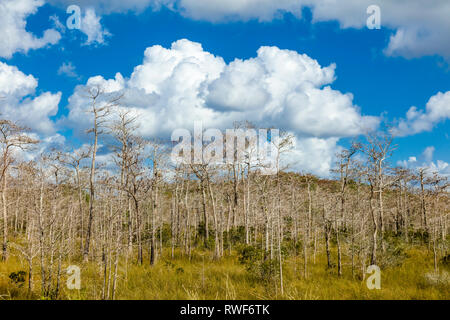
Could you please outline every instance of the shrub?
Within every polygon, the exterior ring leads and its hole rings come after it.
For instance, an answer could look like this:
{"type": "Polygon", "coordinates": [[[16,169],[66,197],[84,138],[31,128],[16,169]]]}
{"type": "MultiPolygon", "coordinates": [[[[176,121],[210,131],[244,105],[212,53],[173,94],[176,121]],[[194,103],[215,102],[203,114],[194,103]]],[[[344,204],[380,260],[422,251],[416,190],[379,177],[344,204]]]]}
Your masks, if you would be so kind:
{"type": "Polygon", "coordinates": [[[254,277],[261,281],[268,282],[272,281],[278,274],[279,270],[279,263],[277,259],[270,259],[267,255],[265,251],[256,247],[247,245],[248,246],[242,246],[238,248],[239,258],[239,262],[245,266],[247,271],[254,277]]]}
{"type": "Polygon", "coordinates": [[[440,259],[440,262],[445,268],[450,269],[450,254],[449,254],[445,256],[440,259]]]}
{"type": "Polygon", "coordinates": [[[182,267],[178,267],[176,270],[176,274],[183,274],[184,273],[184,269],[182,267]]]}
{"type": "Polygon", "coordinates": [[[19,271],[17,272],[12,272],[9,276],[10,280],[14,283],[20,287],[22,287],[25,282],[26,279],[25,278],[27,274],[27,272],[23,271],[19,271]]]}

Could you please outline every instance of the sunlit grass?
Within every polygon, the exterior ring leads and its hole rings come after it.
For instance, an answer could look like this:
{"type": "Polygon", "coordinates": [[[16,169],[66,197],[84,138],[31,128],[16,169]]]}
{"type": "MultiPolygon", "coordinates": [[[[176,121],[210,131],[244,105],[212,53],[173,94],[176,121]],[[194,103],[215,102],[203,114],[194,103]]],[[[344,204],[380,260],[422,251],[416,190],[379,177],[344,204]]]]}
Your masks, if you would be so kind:
{"type": "MultiPolygon", "coordinates": [[[[278,277],[272,281],[263,282],[251,276],[239,262],[236,254],[226,256],[219,260],[213,260],[211,252],[199,250],[193,252],[191,259],[177,251],[173,260],[168,253],[161,257],[154,267],[147,264],[142,266],[129,262],[127,268],[121,263],[116,295],[116,299],[167,299],[171,300],[184,299],[337,299],[450,299],[450,287],[448,282],[435,283],[427,278],[427,274],[433,274],[433,256],[423,248],[411,248],[406,251],[407,256],[400,265],[383,268],[381,275],[381,290],[368,290],[365,280],[361,279],[361,268],[355,270],[358,276],[353,277],[348,262],[344,266],[344,274],[339,278],[334,270],[326,270],[326,258],[324,254],[317,254],[315,265],[311,261],[308,267],[308,278],[304,279],[303,268],[303,261],[301,257],[292,257],[284,262],[284,295],[280,294],[278,277]]],[[[40,291],[39,269],[34,271],[34,290],[30,295],[27,291],[28,283],[24,283],[21,288],[8,278],[9,274],[21,270],[27,271],[26,263],[12,256],[7,263],[0,262],[0,299],[40,299],[40,291]]],[[[102,271],[99,264],[91,263],[85,265],[80,263],[82,274],[82,290],[69,290],[65,287],[66,275],[63,276],[61,299],[101,299],[102,283],[102,271]]],[[[441,267],[441,274],[448,271],[441,267]]]]}

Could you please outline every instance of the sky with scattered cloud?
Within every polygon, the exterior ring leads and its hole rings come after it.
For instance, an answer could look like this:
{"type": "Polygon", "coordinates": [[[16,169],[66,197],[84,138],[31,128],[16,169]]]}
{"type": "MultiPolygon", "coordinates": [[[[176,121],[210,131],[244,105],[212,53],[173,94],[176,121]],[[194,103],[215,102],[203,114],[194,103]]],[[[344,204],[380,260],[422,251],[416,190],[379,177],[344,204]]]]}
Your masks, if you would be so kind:
{"type": "MultiPolygon", "coordinates": [[[[308,171],[321,176],[327,176],[333,163],[335,153],[351,141],[387,122],[392,126],[399,146],[393,162],[406,167],[428,166],[445,174],[450,174],[450,66],[450,43],[447,38],[450,31],[450,1],[433,0],[428,3],[418,0],[400,1],[380,0],[381,30],[369,30],[366,25],[371,0],[228,0],[107,0],[92,1],[50,0],[0,0],[0,105],[2,115],[30,127],[36,136],[43,141],[42,148],[69,144],[79,147],[90,140],[85,132],[91,120],[85,110],[89,106],[84,90],[93,85],[101,85],[109,93],[124,93],[121,107],[139,115],[140,135],[167,139],[173,130],[180,128],[192,129],[194,121],[202,121],[204,126],[223,129],[232,128],[235,121],[247,120],[258,126],[279,128],[294,134],[294,149],[291,156],[293,170],[308,171]],[[80,7],[80,29],[70,28],[72,12],[67,10],[72,4],[80,7]]],[[[108,150],[102,150],[106,159],[108,150]]]]}

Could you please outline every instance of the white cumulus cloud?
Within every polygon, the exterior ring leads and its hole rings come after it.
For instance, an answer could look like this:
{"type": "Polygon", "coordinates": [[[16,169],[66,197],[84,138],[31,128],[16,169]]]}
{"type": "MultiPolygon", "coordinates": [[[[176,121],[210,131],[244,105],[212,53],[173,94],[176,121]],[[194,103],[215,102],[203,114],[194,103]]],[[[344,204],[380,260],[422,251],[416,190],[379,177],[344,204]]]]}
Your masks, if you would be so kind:
{"type": "Polygon", "coordinates": [[[442,176],[450,177],[450,165],[448,162],[441,160],[434,160],[434,156],[435,146],[428,146],[423,152],[419,158],[419,160],[415,157],[409,157],[409,160],[401,160],[397,162],[397,165],[414,170],[421,168],[427,169],[426,174],[431,177],[435,173],[436,173],[442,176]]]}
{"type": "Polygon", "coordinates": [[[73,62],[64,62],[59,68],[57,72],[59,76],[60,75],[64,75],[70,78],[77,78],[81,77],[77,74],[75,66],[71,63],[73,62]]]}
{"type": "Polygon", "coordinates": [[[194,121],[202,121],[204,128],[232,128],[235,121],[247,120],[258,126],[267,127],[273,126],[292,132],[296,137],[297,162],[315,173],[326,174],[331,166],[333,156],[340,138],[354,136],[378,127],[379,118],[361,115],[359,108],[352,103],[352,95],[333,90],[331,86],[335,78],[335,66],[322,67],[316,60],[296,52],[272,47],[263,47],[259,49],[255,58],[244,60],[237,59],[227,65],[222,58],[203,50],[201,44],[185,40],[180,40],[173,43],[170,50],[157,45],[146,49],[143,63],[135,68],[129,78],[125,78],[119,73],[112,79],[105,79],[101,76],[90,78],[85,86],[78,86],[69,100],[69,115],[59,123],[72,127],[80,134],[90,125],[89,115],[85,111],[89,104],[86,98],[86,87],[98,85],[104,87],[106,92],[124,92],[123,105],[139,115],[140,133],[147,137],[168,138],[174,129],[181,128],[192,129],[194,121]]]}
{"type": "Polygon", "coordinates": [[[406,119],[400,119],[397,127],[393,129],[394,134],[398,136],[405,136],[412,135],[426,131],[431,131],[437,124],[450,118],[450,91],[443,93],[441,92],[431,97],[426,106],[426,110],[419,110],[414,106],[410,108],[406,114],[406,119]]]}
{"type": "Polygon", "coordinates": [[[95,13],[95,9],[91,8],[87,8],[82,15],[81,23],[81,27],[80,31],[84,33],[88,37],[84,45],[99,44],[104,44],[107,37],[111,36],[108,30],[103,27],[101,23],[101,17],[95,13]]]}
{"type": "Polygon", "coordinates": [[[0,62],[0,98],[0,107],[1,117],[19,122],[19,124],[24,125],[34,130],[39,133],[46,134],[53,134],[56,130],[53,121],[49,118],[56,115],[61,97],[61,93],[53,94],[49,92],[45,92],[39,95],[35,92],[38,85],[37,80],[31,75],[26,75],[13,66],[0,62]]]}
{"type": "Polygon", "coordinates": [[[40,7],[44,4],[44,0],[0,0],[0,28],[1,32],[0,43],[0,57],[10,58],[17,52],[27,53],[30,49],[38,49],[46,46],[55,44],[60,40],[61,36],[59,32],[54,29],[45,30],[43,35],[40,39],[30,32],[26,30],[26,21],[29,16],[36,13],[39,7],[40,7]]]}

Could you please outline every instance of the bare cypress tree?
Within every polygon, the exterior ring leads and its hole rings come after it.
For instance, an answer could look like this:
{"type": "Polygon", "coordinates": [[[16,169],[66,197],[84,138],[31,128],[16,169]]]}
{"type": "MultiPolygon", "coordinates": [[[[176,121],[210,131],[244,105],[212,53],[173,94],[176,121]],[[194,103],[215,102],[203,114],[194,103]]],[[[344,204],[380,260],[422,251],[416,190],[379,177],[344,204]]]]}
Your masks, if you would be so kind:
{"type": "MultiPolygon", "coordinates": [[[[153,173],[151,184],[151,188],[153,200],[151,215],[151,227],[150,250],[150,264],[153,265],[155,264],[157,259],[156,252],[156,219],[158,216],[162,218],[160,195],[160,186],[162,182],[163,174],[163,170],[165,165],[167,161],[167,155],[166,151],[161,142],[162,141],[154,140],[149,142],[150,149],[149,152],[150,153],[149,158],[151,162],[151,166],[153,173]]],[[[160,227],[160,231],[162,231],[163,224],[161,222],[160,227]]],[[[162,237],[160,237],[160,238],[162,242],[162,237]]],[[[162,251],[162,245],[161,248],[162,251]]]]}
{"type": "Polygon", "coordinates": [[[106,91],[99,86],[88,88],[87,93],[87,97],[90,101],[90,106],[87,112],[89,112],[93,117],[93,127],[86,132],[89,133],[93,133],[94,137],[92,145],[91,163],[89,185],[90,194],[89,201],[89,212],[85,244],[83,254],[84,260],[87,261],[89,257],[90,243],[91,239],[92,227],[94,216],[95,188],[96,157],[98,149],[98,140],[100,135],[103,134],[110,116],[112,108],[118,106],[120,99],[124,96],[121,94],[117,95],[117,94],[112,95],[104,92],[106,91]]]}
{"type": "Polygon", "coordinates": [[[1,154],[0,173],[1,195],[3,214],[3,231],[2,254],[2,261],[6,261],[8,258],[8,206],[7,202],[8,180],[9,170],[11,165],[14,161],[14,150],[20,149],[20,150],[25,151],[39,142],[25,134],[28,130],[28,129],[8,120],[0,120],[0,142],[1,154]]]}
{"type": "Polygon", "coordinates": [[[345,218],[346,220],[346,210],[345,206],[346,202],[346,194],[348,183],[350,177],[351,171],[351,159],[357,151],[357,146],[355,145],[350,148],[350,149],[342,151],[338,156],[338,171],[340,183],[340,217],[344,223],[340,226],[337,221],[337,217],[335,214],[335,227],[337,250],[337,258],[338,276],[342,276],[342,255],[341,251],[340,230],[342,226],[344,231],[346,231],[345,218]]]}
{"type": "Polygon", "coordinates": [[[83,184],[81,174],[82,167],[81,166],[82,161],[89,158],[92,152],[92,148],[87,146],[82,146],[81,148],[68,152],[57,151],[56,158],[60,162],[73,168],[75,172],[75,181],[77,189],[78,197],[78,203],[79,217],[80,229],[79,227],[80,235],[80,247],[82,253],[83,251],[84,220],[83,205],[83,199],[82,194],[83,184]]]}
{"type": "Polygon", "coordinates": [[[393,137],[390,132],[384,132],[380,134],[374,133],[369,134],[366,136],[367,144],[355,144],[355,147],[360,150],[366,155],[367,159],[366,177],[370,186],[370,210],[374,227],[371,264],[376,264],[376,256],[378,235],[380,239],[383,251],[385,251],[384,235],[385,231],[384,201],[383,194],[384,190],[395,182],[386,178],[389,168],[387,161],[397,147],[393,143],[393,137]],[[376,216],[372,201],[377,198],[378,202],[378,216],[376,216]],[[374,197],[376,193],[378,197],[374,197]]]}
{"type": "MultiPolygon", "coordinates": [[[[419,168],[417,171],[417,180],[419,181],[420,185],[420,197],[422,220],[421,218],[422,234],[426,233],[428,234],[427,210],[426,205],[426,193],[425,191],[426,185],[429,181],[426,176],[427,172],[427,168],[419,168]]],[[[423,238],[424,240],[424,235],[423,238]]]]}

